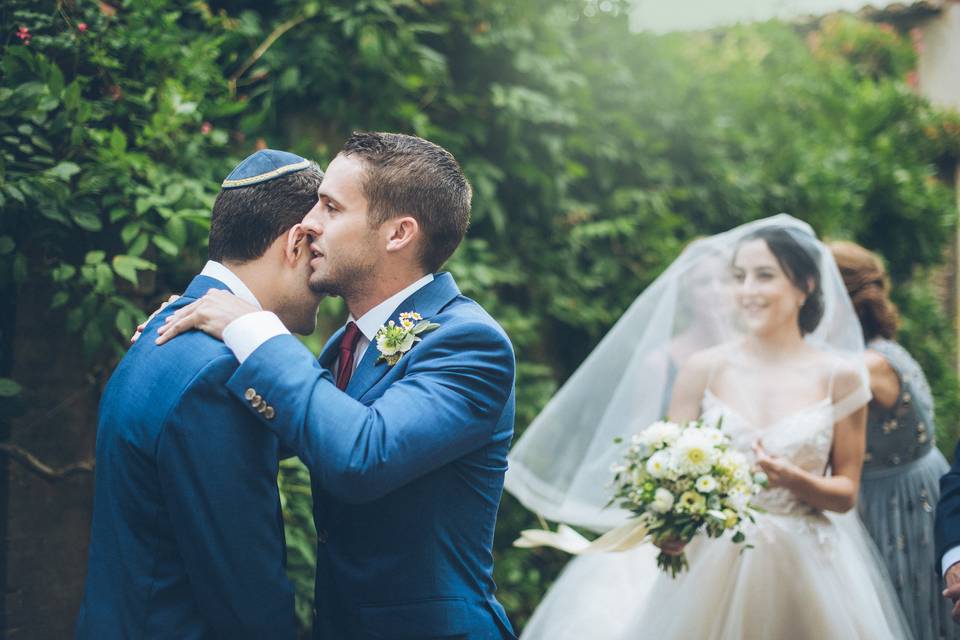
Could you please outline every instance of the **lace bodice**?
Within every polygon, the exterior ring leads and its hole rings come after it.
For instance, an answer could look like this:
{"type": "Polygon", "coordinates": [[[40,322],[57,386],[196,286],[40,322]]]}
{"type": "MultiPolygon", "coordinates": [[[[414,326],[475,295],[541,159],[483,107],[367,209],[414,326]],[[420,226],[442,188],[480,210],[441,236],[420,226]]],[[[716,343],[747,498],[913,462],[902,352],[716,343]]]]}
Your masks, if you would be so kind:
{"type": "MultiPolygon", "coordinates": [[[[755,426],[707,389],[702,402],[702,418],[709,424],[715,424],[722,419],[721,429],[733,440],[733,446],[747,455],[752,460],[755,456],[752,448],[758,439],[770,454],[786,458],[809,473],[823,475],[827,467],[833,439],[833,406],[828,398],[787,415],[771,424],[763,426],[755,426]]],[[[814,509],[802,502],[788,489],[776,488],[763,491],[754,502],[770,513],[803,515],[815,513],[814,509]]]]}

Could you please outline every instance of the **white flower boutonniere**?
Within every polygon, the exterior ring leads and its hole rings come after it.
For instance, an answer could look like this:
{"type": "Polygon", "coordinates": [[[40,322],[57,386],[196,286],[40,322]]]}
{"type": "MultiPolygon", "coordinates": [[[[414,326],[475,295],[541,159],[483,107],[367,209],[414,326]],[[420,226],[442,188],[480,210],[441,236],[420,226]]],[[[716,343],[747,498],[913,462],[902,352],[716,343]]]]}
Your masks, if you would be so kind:
{"type": "Polygon", "coordinates": [[[399,317],[399,325],[392,320],[378,330],[374,338],[380,355],[376,362],[384,361],[391,365],[395,365],[403,355],[410,350],[415,343],[421,341],[420,334],[436,329],[441,325],[423,319],[419,313],[413,312],[402,312],[399,317]]]}

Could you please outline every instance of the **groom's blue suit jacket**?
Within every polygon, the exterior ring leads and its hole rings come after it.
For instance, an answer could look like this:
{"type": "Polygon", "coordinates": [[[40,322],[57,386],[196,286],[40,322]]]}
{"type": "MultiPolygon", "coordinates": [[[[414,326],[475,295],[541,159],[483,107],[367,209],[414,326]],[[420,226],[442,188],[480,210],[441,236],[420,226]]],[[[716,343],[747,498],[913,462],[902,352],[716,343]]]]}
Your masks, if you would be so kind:
{"type": "Polygon", "coordinates": [[[506,613],[494,597],[492,542],[514,419],[514,354],[504,331],[478,304],[461,295],[451,275],[443,273],[402,303],[392,315],[397,322],[400,312],[415,311],[441,326],[430,332],[393,366],[379,361],[376,344],[371,344],[358,364],[345,393],[337,389],[328,370],[337,358],[342,330],[329,339],[318,362],[293,336],[277,336],[264,343],[242,364],[228,384],[238,399],[256,393],[276,411],[272,418],[249,410],[307,464],[312,474],[318,543],[314,638],[325,640],[376,639],[405,640],[445,637],[482,638],[514,638],[506,613]]]}
{"type": "Polygon", "coordinates": [[[156,329],[168,314],[214,288],[227,289],[223,282],[197,275],[183,296],[150,322],[139,341],[131,347],[110,378],[100,403],[94,509],[85,592],[77,624],[77,637],[90,640],[119,639],[294,638],[295,632],[293,591],[284,573],[285,547],[277,486],[278,442],[227,389],[226,383],[239,365],[231,352],[219,341],[199,332],[190,332],[160,347],[155,344],[156,329]]]}

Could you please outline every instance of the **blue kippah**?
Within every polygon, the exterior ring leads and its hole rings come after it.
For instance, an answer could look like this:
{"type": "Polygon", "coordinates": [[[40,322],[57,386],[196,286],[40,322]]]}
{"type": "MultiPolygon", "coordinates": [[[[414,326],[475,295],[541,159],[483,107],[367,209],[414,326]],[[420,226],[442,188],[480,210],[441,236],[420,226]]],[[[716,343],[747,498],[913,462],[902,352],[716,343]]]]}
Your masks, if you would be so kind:
{"type": "Polygon", "coordinates": [[[249,156],[238,165],[233,170],[222,183],[222,188],[226,189],[244,187],[265,182],[292,173],[302,170],[310,166],[310,161],[289,152],[269,149],[262,149],[249,156]]]}

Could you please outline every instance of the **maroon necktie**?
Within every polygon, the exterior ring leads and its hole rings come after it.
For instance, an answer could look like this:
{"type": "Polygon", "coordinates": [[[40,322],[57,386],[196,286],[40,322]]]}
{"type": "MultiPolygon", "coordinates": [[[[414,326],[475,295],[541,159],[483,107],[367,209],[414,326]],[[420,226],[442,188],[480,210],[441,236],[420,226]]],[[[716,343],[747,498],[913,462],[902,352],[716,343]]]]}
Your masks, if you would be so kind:
{"type": "Polygon", "coordinates": [[[351,321],[347,325],[343,335],[340,347],[339,359],[336,382],[337,387],[341,390],[345,390],[352,374],[355,349],[361,335],[360,331],[356,323],[351,321]]]}

